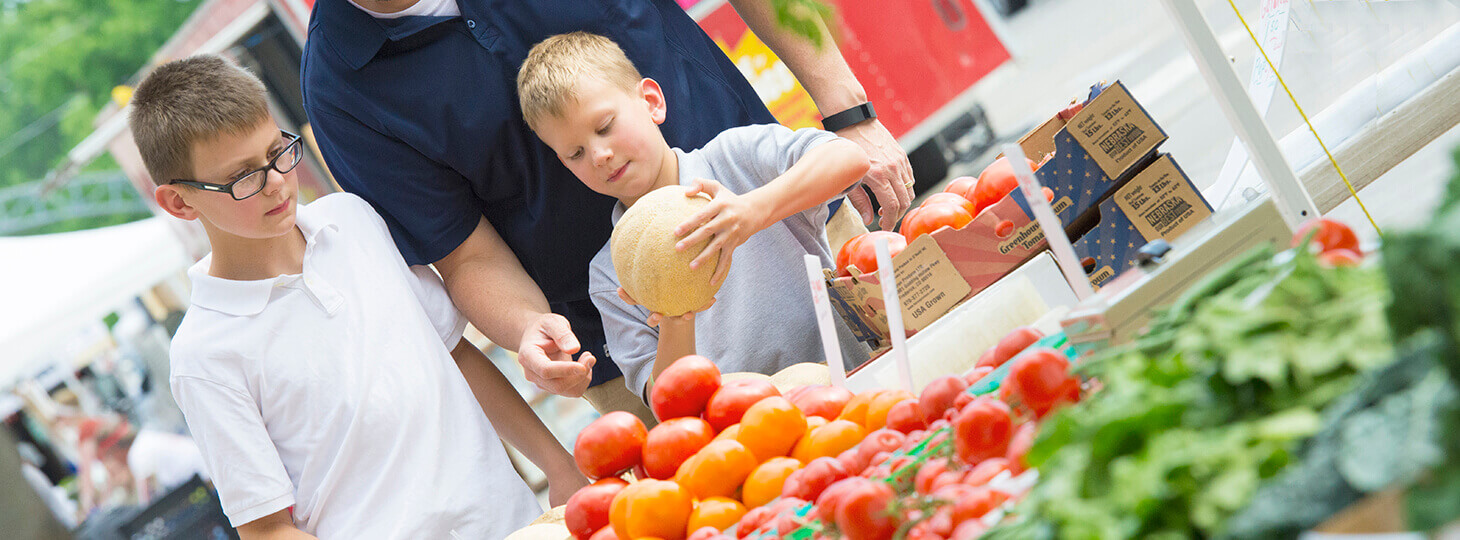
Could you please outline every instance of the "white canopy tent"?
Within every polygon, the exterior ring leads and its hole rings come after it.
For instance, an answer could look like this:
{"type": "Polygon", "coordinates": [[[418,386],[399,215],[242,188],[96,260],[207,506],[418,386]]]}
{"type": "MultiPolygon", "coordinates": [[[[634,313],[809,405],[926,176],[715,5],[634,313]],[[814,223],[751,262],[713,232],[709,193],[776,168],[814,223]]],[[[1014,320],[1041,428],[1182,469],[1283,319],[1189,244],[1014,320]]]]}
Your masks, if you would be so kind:
{"type": "Polygon", "coordinates": [[[89,230],[37,236],[0,238],[0,325],[0,388],[8,387],[20,378],[33,375],[55,361],[66,340],[72,338],[83,325],[94,322],[149,288],[185,269],[191,262],[178,235],[173,231],[178,221],[167,217],[154,217],[127,224],[89,230]]]}

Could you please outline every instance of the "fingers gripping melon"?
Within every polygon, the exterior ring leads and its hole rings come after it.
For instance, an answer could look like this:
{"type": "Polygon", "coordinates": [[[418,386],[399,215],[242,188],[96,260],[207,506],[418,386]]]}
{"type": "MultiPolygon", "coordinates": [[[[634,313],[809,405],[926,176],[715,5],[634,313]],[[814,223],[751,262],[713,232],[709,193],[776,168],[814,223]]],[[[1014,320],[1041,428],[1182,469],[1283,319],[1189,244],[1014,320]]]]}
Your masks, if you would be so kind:
{"type": "Polygon", "coordinates": [[[673,248],[679,238],[674,235],[673,230],[710,202],[704,197],[685,197],[685,187],[667,186],[646,194],[627,210],[615,227],[610,240],[611,257],[622,287],[636,301],[651,311],[668,316],[677,316],[702,307],[711,301],[719,288],[710,284],[719,257],[711,257],[698,269],[691,270],[690,263],[710,241],[704,241],[678,252],[673,248]]]}

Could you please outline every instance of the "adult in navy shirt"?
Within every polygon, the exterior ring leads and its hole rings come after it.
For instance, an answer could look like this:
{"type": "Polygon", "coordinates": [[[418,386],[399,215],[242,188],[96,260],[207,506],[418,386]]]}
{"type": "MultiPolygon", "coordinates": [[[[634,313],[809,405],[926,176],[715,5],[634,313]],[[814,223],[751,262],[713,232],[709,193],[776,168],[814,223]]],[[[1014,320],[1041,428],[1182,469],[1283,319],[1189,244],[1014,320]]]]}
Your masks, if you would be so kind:
{"type": "MultiPolygon", "coordinates": [[[[695,150],[730,126],[775,122],[744,77],[717,46],[673,0],[317,0],[311,19],[303,59],[304,104],[324,158],[341,187],[369,201],[384,217],[405,260],[411,264],[435,264],[459,310],[494,343],[517,352],[529,381],[565,397],[583,395],[587,387],[633,398],[622,384],[601,384],[621,378],[613,363],[595,361],[604,355],[601,321],[587,294],[589,261],[612,233],[609,216],[614,200],[586,189],[524,124],[515,94],[516,73],[531,46],[552,35],[580,30],[606,35],[618,43],[644,75],[661,82],[671,111],[661,129],[672,147],[695,150]]],[[[819,48],[777,26],[769,0],[730,0],[750,28],[788,65],[826,116],[858,107],[867,97],[835,47],[819,48]]],[[[881,124],[872,118],[837,131],[866,148],[875,166],[863,182],[883,207],[881,225],[888,230],[910,205],[912,173],[904,152],[881,124]]],[[[851,200],[869,224],[871,205],[865,192],[855,189],[851,200]]],[[[625,408],[622,399],[599,397],[586,395],[599,410],[625,408]]]]}

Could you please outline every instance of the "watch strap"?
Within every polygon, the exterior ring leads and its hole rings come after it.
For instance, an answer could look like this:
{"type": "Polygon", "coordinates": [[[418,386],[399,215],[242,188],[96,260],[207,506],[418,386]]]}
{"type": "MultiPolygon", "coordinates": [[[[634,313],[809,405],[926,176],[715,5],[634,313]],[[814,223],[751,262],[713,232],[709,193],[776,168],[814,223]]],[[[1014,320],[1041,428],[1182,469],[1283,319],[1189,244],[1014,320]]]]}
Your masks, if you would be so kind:
{"type": "Polygon", "coordinates": [[[875,110],[871,102],[866,102],[845,110],[826,117],[821,121],[825,130],[834,132],[851,126],[864,121],[877,118],[875,110]]]}

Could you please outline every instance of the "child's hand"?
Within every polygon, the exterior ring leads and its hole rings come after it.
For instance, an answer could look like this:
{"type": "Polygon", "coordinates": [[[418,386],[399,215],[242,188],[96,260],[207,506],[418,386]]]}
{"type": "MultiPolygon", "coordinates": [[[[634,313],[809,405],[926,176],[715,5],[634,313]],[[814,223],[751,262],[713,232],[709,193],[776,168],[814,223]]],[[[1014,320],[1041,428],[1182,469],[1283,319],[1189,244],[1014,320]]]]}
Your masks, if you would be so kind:
{"type": "Polygon", "coordinates": [[[692,269],[697,269],[716,253],[719,257],[711,283],[717,286],[722,283],[728,273],[734,249],[743,243],[751,236],[766,227],[766,208],[758,208],[748,198],[734,193],[714,180],[696,179],[686,192],[687,197],[702,193],[712,196],[712,202],[675,229],[675,236],[684,236],[675,246],[675,250],[682,250],[705,240],[711,241],[690,264],[692,269]]]}
{"type": "MultiPolygon", "coordinates": [[[[712,299],[703,307],[685,313],[677,317],[667,317],[661,313],[651,312],[645,323],[652,327],[658,327],[667,319],[680,319],[686,322],[693,321],[695,313],[705,311],[714,305],[716,299],[712,299]]],[[[643,305],[635,301],[621,286],[617,290],[618,295],[626,304],[638,306],[643,305]]]]}

